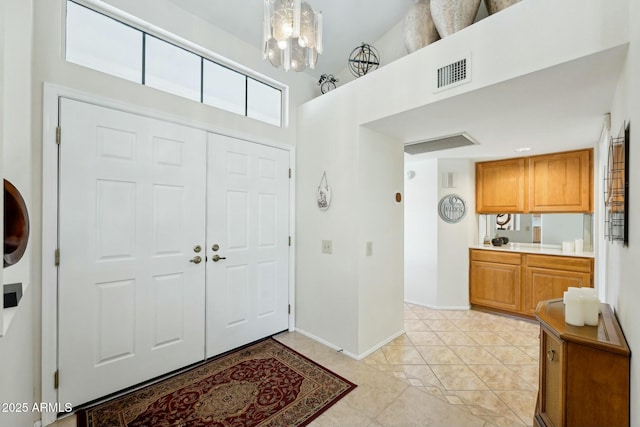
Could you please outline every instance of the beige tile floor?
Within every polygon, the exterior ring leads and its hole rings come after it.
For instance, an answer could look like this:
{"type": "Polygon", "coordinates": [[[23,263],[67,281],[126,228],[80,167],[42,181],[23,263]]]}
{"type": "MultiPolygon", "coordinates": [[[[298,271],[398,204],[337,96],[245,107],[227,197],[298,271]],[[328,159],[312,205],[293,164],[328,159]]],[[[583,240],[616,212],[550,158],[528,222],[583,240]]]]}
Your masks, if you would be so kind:
{"type": "MultiPolygon", "coordinates": [[[[311,427],[396,427],[429,426],[482,427],[531,425],[534,411],[537,387],[538,327],[536,323],[474,311],[443,311],[405,304],[405,325],[406,333],[361,361],[354,360],[298,333],[284,333],[275,338],[358,385],[356,389],[310,424],[311,427]]],[[[60,421],[53,427],[76,427],[74,416],[60,421]]]]}
{"type": "Polygon", "coordinates": [[[406,333],[363,360],[363,362],[380,370],[389,372],[407,384],[497,426],[531,425],[536,401],[538,384],[539,326],[534,322],[472,310],[463,311],[436,310],[405,303],[405,327],[406,333]]]}

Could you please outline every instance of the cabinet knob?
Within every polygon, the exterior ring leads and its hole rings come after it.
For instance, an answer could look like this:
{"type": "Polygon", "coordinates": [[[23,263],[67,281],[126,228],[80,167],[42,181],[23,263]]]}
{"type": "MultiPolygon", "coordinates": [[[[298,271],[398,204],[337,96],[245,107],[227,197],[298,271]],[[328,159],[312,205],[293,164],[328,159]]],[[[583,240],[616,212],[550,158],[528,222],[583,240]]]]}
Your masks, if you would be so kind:
{"type": "Polygon", "coordinates": [[[550,361],[554,361],[555,357],[555,351],[553,350],[548,350],[547,353],[547,357],[549,360],[550,361]]]}

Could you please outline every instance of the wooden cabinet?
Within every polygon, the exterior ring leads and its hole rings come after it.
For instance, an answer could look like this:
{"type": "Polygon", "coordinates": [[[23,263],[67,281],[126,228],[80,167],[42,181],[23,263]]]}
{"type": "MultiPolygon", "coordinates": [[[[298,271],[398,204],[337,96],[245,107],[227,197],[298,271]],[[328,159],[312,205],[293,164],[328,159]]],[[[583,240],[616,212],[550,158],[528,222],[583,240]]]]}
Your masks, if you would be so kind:
{"type": "Polygon", "coordinates": [[[562,297],[564,292],[570,287],[593,287],[593,270],[594,260],[590,258],[523,254],[523,261],[524,270],[523,275],[523,314],[533,315],[539,301],[562,297]]]}
{"type": "Polygon", "coordinates": [[[481,213],[552,213],[575,212],[593,212],[593,149],[588,149],[552,154],[476,163],[476,212],[481,213]]]}
{"type": "Polygon", "coordinates": [[[470,303],[519,313],[521,297],[520,293],[521,271],[521,257],[519,253],[506,253],[477,250],[471,252],[470,275],[470,303]]]}
{"type": "Polygon", "coordinates": [[[540,345],[539,393],[533,423],[537,427],[567,427],[576,426],[585,427],[608,426],[625,427],[629,425],[630,395],[630,351],[616,318],[608,304],[601,304],[601,313],[598,325],[577,327],[564,323],[564,303],[559,299],[541,301],[534,314],[541,324],[540,345]]]}
{"type": "Polygon", "coordinates": [[[527,204],[527,184],[526,161],[525,157],[506,160],[476,163],[476,212],[487,213],[525,212],[527,204]]]}
{"type": "Polygon", "coordinates": [[[530,157],[528,166],[529,180],[529,212],[593,212],[593,150],[580,150],[575,151],[530,157]]]}
{"type": "Polygon", "coordinates": [[[561,298],[568,287],[593,287],[593,274],[594,260],[590,258],[553,255],[542,255],[514,252],[470,249],[469,288],[470,301],[471,305],[532,317],[539,301],[548,299],[561,298]]]}

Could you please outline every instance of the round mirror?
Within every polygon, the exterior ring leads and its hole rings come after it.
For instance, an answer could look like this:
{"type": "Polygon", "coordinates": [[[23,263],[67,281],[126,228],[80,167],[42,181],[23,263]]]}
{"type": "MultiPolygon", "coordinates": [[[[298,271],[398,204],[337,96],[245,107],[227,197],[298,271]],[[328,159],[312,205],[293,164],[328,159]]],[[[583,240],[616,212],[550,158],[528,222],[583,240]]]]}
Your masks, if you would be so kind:
{"type": "Polygon", "coordinates": [[[13,184],[5,179],[4,182],[4,258],[3,267],[7,267],[16,263],[22,258],[27,246],[29,234],[29,218],[25,202],[20,193],[13,184]]]}

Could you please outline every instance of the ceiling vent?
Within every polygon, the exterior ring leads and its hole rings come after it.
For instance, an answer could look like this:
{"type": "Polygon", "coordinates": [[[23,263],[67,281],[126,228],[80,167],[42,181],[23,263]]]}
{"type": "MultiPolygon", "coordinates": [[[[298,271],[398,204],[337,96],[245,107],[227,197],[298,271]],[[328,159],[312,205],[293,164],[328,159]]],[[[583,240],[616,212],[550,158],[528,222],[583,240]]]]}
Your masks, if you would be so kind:
{"type": "Polygon", "coordinates": [[[470,65],[470,57],[467,57],[437,69],[437,84],[436,91],[448,89],[471,81],[471,76],[469,67],[470,65]]]}
{"type": "Polygon", "coordinates": [[[443,150],[477,144],[478,143],[465,133],[461,133],[428,140],[406,144],[404,147],[405,152],[412,155],[443,150]]]}

